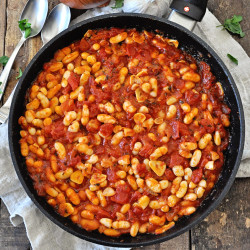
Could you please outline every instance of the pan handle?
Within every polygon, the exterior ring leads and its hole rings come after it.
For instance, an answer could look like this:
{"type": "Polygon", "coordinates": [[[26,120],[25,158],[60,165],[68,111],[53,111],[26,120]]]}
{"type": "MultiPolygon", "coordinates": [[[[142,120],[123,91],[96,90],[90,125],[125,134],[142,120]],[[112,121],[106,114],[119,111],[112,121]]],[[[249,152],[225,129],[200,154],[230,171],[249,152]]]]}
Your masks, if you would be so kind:
{"type": "Polygon", "coordinates": [[[192,31],[193,30],[195,26],[197,21],[201,21],[206,12],[206,8],[208,0],[173,0],[170,6],[172,10],[172,11],[168,19],[169,20],[177,23],[192,31]]]}

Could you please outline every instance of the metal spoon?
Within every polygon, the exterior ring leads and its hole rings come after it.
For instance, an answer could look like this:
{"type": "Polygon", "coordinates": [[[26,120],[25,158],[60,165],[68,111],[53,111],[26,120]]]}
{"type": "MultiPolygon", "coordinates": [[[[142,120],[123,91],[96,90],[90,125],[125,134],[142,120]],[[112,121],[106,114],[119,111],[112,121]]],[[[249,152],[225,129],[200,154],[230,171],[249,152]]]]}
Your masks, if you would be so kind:
{"type": "Polygon", "coordinates": [[[68,28],[71,17],[71,13],[69,7],[62,3],[60,3],[53,8],[49,15],[43,28],[41,33],[41,37],[43,42],[43,46],[55,36],[67,28],[68,28]]]}
{"type": "Polygon", "coordinates": [[[21,39],[14,50],[5,67],[0,77],[0,82],[3,82],[0,86],[0,101],[1,101],[7,82],[11,69],[17,54],[19,50],[25,41],[29,38],[36,36],[41,30],[45,22],[48,11],[48,0],[29,0],[25,6],[19,20],[28,19],[29,24],[30,22],[31,24],[31,32],[29,37],[25,38],[25,35],[23,31],[22,33],[22,37],[21,39]]]}

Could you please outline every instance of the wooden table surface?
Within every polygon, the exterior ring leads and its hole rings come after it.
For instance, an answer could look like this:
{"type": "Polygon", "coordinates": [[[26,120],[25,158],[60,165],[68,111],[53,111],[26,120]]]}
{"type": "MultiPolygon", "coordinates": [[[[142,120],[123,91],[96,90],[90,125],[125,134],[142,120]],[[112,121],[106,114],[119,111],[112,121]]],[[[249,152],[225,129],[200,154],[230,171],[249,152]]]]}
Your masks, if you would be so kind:
{"type": "MultiPolygon", "coordinates": [[[[164,243],[143,248],[146,250],[161,249],[175,250],[178,249],[182,250],[197,249],[240,249],[245,250],[250,248],[250,177],[243,179],[237,179],[230,191],[217,209],[208,216],[205,220],[188,232],[174,239],[164,243]]],[[[4,55],[10,56],[21,36],[17,23],[26,0],[0,0],[0,56],[4,55]]],[[[246,34],[245,38],[234,37],[243,47],[249,56],[250,54],[250,0],[210,0],[208,6],[214,15],[222,22],[227,18],[231,18],[233,14],[242,15],[244,19],[241,24],[246,34]]],[[[23,224],[17,227],[13,227],[10,222],[8,212],[4,204],[0,200],[0,250],[19,250],[30,249],[30,244],[27,238],[25,228],[23,224]]],[[[18,80],[15,79],[18,74],[19,67],[23,70],[39,49],[41,45],[40,35],[35,38],[29,39],[25,44],[20,51],[12,69],[6,93],[3,101],[5,101],[18,80]]],[[[58,0],[53,1],[49,0],[49,9],[51,10],[54,5],[58,3],[58,0]]],[[[73,11],[73,16],[79,15],[80,11],[73,11]]]]}

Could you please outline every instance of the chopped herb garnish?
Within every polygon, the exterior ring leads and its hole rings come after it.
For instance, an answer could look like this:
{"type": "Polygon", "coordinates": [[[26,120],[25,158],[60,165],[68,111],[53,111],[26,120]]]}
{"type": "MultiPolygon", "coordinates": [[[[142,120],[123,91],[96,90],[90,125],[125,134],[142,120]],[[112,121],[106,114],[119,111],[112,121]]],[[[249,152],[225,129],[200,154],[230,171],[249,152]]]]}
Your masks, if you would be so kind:
{"type": "Polygon", "coordinates": [[[245,34],[242,30],[241,25],[240,27],[240,23],[242,20],[243,19],[242,16],[238,15],[234,15],[231,19],[227,19],[225,20],[223,25],[216,26],[219,27],[223,26],[226,29],[232,33],[240,35],[240,37],[244,37],[245,35],[245,34]]]}
{"type": "Polygon", "coordinates": [[[114,8],[112,9],[121,8],[123,5],[124,0],[115,0],[115,6],[111,8],[114,8]]]}
{"type": "MultiPolygon", "coordinates": [[[[0,94],[2,94],[2,91],[0,89],[0,94]]],[[[2,82],[0,82],[0,87],[2,84],[2,82]]]]}
{"type": "Polygon", "coordinates": [[[238,60],[230,54],[227,54],[228,58],[237,65],[238,65],[238,60]]]}
{"type": "Polygon", "coordinates": [[[0,65],[1,63],[4,67],[6,65],[9,59],[10,58],[6,56],[2,56],[1,58],[0,56],[0,65]]]}
{"type": "Polygon", "coordinates": [[[22,76],[23,73],[21,69],[19,67],[19,75],[15,78],[18,79],[22,76]]]}
{"type": "Polygon", "coordinates": [[[26,38],[30,35],[31,31],[31,23],[28,23],[28,19],[24,19],[20,21],[18,21],[19,25],[19,29],[20,28],[22,32],[23,30],[25,34],[25,38],[26,38]]]}

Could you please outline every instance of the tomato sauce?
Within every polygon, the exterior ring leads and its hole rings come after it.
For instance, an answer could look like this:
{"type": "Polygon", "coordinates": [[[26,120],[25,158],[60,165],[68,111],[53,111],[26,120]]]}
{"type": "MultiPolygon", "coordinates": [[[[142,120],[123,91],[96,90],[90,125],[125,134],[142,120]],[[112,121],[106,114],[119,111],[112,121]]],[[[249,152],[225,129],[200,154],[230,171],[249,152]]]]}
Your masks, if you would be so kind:
{"type": "Polygon", "coordinates": [[[25,114],[18,119],[21,126],[21,153],[26,159],[27,168],[39,195],[44,196],[48,203],[62,216],[69,217],[76,223],[87,230],[96,230],[110,236],[118,236],[124,233],[130,233],[133,237],[138,233],[164,233],[169,222],[174,223],[179,218],[193,213],[213,187],[217,180],[224,162],[223,151],[228,147],[229,135],[227,128],[230,124],[230,109],[224,102],[224,94],[222,86],[216,79],[207,63],[199,62],[178,48],[178,42],[150,32],[112,28],[100,30],[88,30],[81,40],[57,51],[53,59],[44,65],[43,69],[29,91],[25,114]]]}

